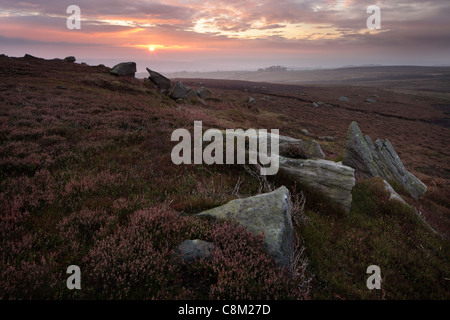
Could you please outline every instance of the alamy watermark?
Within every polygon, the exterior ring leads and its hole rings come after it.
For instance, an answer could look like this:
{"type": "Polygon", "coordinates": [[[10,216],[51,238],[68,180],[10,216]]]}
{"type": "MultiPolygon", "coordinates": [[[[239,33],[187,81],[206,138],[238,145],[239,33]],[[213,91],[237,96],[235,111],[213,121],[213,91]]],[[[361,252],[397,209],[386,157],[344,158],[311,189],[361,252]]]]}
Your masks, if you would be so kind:
{"type": "Polygon", "coordinates": [[[279,129],[272,129],[269,134],[266,129],[254,130],[256,129],[249,129],[245,131],[242,129],[228,129],[224,132],[217,129],[208,129],[203,135],[202,125],[202,121],[194,121],[194,136],[192,141],[191,133],[186,129],[176,129],[171,136],[171,141],[180,141],[173,149],[171,153],[172,162],[177,165],[184,164],[206,164],[210,165],[215,164],[246,164],[246,157],[248,154],[248,164],[261,164],[260,175],[273,175],[277,174],[279,167],[279,129]],[[206,146],[203,151],[205,142],[212,142],[206,146]],[[194,147],[192,153],[192,143],[194,147]],[[248,149],[247,147],[247,138],[248,140],[248,149]]]}
{"type": "Polygon", "coordinates": [[[368,289],[372,290],[375,289],[380,290],[381,288],[381,270],[379,266],[375,265],[372,265],[367,268],[366,273],[372,275],[368,277],[366,284],[368,289]]]}
{"type": "Polygon", "coordinates": [[[371,5],[367,7],[367,12],[368,14],[372,14],[367,20],[367,28],[372,30],[376,29],[377,30],[381,29],[381,10],[379,6],[375,5],[371,5]]]}
{"type": "Polygon", "coordinates": [[[67,18],[67,20],[66,24],[68,29],[71,30],[77,29],[77,30],[81,29],[81,10],[79,6],[75,5],[69,5],[71,6],[67,7],[66,13],[72,15],[67,18]]]}
{"type": "Polygon", "coordinates": [[[80,290],[81,288],[81,271],[79,266],[76,265],[72,265],[67,268],[66,274],[67,273],[72,275],[67,279],[66,284],[68,289],[71,290],[75,289],[80,290]]]}

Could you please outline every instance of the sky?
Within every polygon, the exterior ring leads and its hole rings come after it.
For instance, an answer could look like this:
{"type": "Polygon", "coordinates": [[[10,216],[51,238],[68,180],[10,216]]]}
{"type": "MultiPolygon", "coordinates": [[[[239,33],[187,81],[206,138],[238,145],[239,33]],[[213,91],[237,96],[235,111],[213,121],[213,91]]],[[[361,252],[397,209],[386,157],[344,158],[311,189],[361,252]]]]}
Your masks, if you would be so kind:
{"type": "Polygon", "coordinates": [[[421,1],[417,0],[262,0],[169,0],[165,1],[81,0],[36,1],[0,0],[0,52],[12,56],[22,56],[26,53],[45,58],[63,58],[70,55],[76,56],[78,62],[111,65],[123,61],[134,61],[138,63],[138,71],[145,71],[145,67],[164,72],[187,71],[248,70],[277,65],[282,65],[290,68],[331,67],[372,64],[391,65],[450,65],[450,0],[421,1]],[[367,28],[367,19],[372,15],[366,11],[369,5],[378,5],[381,10],[381,30],[371,30],[367,28]],[[66,11],[70,5],[77,5],[81,11],[81,29],[71,30],[67,28],[67,19],[72,15],[66,11]]]}

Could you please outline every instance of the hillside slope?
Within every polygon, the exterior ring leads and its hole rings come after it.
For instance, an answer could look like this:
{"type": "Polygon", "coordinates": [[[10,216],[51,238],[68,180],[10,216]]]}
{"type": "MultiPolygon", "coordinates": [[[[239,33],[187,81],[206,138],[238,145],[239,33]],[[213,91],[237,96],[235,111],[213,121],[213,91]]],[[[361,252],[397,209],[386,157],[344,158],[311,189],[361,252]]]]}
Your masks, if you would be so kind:
{"type": "Polygon", "coordinates": [[[450,195],[448,101],[440,97],[417,95],[393,91],[389,88],[355,87],[346,85],[300,86],[217,80],[183,80],[185,84],[212,88],[213,96],[203,105],[192,101],[176,103],[143,80],[112,76],[104,66],[94,67],[54,60],[0,57],[0,231],[0,299],[125,299],[310,299],[449,299],[449,259],[448,240],[450,195]],[[267,181],[275,187],[287,185],[297,206],[297,234],[304,249],[298,269],[302,276],[293,280],[286,272],[278,268],[265,252],[261,239],[232,224],[195,218],[194,214],[223,204],[233,199],[251,196],[264,191],[263,182],[246,167],[238,165],[173,165],[170,155],[175,143],[170,141],[172,132],[179,128],[193,129],[194,121],[203,120],[203,128],[253,128],[280,129],[280,134],[305,139],[334,138],[319,141],[328,159],[339,161],[342,156],[347,128],[356,119],[364,132],[374,138],[389,138],[407,168],[427,185],[428,191],[422,199],[414,200],[398,189],[405,200],[419,209],[438,234],[432,233],[412,210],[388,199],[378,179],[358,180],[354,189],[351,213],[345,215],[320,196],[282,177],[267,181]],[[211,261],[201,261],[183,270],[170,262],[173,251],[184,240],[198,238],[213,241],[221,248],[211,261]],[[68,265],[79,265],[83,273],[82,291],[69,291],[66,286],[68,265]],[[373,264],[381,266],[382,290],[368,290],[366,268],[373,264]],[[302,191],[306,197],[304,210],[298,202],[302,191]],[[377,94],[377,104],[364,102],[377,94]],[[338,100],[345,95],[351,101],[343,103],[338,100]],[[255,105],[248,103],[250,96],[256,99],[255,105]]]}

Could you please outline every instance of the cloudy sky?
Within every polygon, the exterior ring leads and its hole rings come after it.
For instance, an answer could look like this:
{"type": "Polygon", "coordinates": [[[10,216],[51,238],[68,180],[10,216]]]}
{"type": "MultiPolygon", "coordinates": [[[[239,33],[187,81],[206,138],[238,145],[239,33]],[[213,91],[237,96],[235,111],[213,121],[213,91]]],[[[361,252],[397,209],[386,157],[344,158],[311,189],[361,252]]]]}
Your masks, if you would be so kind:
{"type": "Polygon", "coordinates": [[[372,64],[435,65],[450,64],[450,0],[421,1],[417,0],[316,0],[169,0],[165,1],[81,0],[36,1],[0,0],[0,52],[13,56],[22,56],[26,53],[46,58],[63,57],[74,54],[80,62],[111,64],[115,61],[141,61],[148,66],[157,65],[166,71],[248,69],[278,64],[290,67],[332,67],[345,65],[372,64]],[[69,16],[66,12],[69,5],[78,5],[81,10],[81,30],[69,30],[66,23],[69,16]],[[366,10],[369,5],[378,5],[381,9],[381,30],[368,30],[366,22],[370,15],[366,10]]]}

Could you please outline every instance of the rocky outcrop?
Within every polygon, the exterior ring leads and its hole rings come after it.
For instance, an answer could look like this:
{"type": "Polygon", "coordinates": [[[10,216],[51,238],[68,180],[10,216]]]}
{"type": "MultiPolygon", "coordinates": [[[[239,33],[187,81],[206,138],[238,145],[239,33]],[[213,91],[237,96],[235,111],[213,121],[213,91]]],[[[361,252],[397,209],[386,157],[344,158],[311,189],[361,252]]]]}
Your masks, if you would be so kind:
{"type": "Polygon", "coordinates": [[[173,260],[177,263],[183,263],[188,264],[193,262],[196,260],[204,258],[206,259],[210,257],[215,247],[213,243],[197,239],[195,240],[187,240],[182,243],[175,249],[174,254],[173,260]]]}
{"type": "MultiPolygon", "coordinates": [[[[314,158],[323,159],[326,157],[322,150],[319,144],[314,140],[305,140],[305,141],[285,136],[279,135],[279,155],[284,156],[289,158],[310,159],[314,158]]],[[[271,137],[272,135],[268,135],[271,137]]]]}
{"type": "Polygon", "coordinates": [[[396,200],[406,205],[408,205],[404,200],[392,187],[386,180],[383,180],[384,186],[385,186],[385,190],[389,193],[389,200],[396,200]]]}
{"type": "Polygon", "coordinates": [[[344,165],[331,161],[321,159],[315,160],[292,159],[284,157],[280,157],[279,172],[284,174],[293,180],[324,195],[334,203],[340,206],[345,212],[349,212],[352,204],[352,189],[355,184],[354,169],[344,165]]]}
{"type": "MultiPolygon", "coordinates": [[[[267,132],[267,142],[260,145],[265,148],[270,152],[271,142],[272,137],[278,138],[279,146],[279,150],[278,154],[289,158],[312,159],[316,158],[319,159],[324,159],[325,155],[322,150],[319,144],[314,140],[302,140],[290,137],[289,136],[277,135],[267,132]]],[[[224,136],[226,135],[226,131],[221,131],[224,136]]],[[[256,135],[258,135],[259,130],[255,130],[256,135]]],[[[235,136],[239,136],[239,133],[234,133],[235,136]]],[[[207,133],[205,137],[209,137],[207,133]]]]}
{"type": "Polygon", "coordinates": [[[146,68],[146,69],[150,76],[148,78],[154,85],[163,90],[169,90],[171,86],[171,82],[170,79],[167,78],[159,73],[149,69],[150,68],[146,68]]]}
{"type": "Polygon", "coordinates": [[[183,83],[179,81],[174,84],[173,84],[169,90],[168,95],[171,98],[175,100],[182,99],[186,99],[188,90],[186,88],[183,84],[183,83]]]}
{"type": "Polygon", "coordinates": [[[303,140],[303,144],[307,158],[308,159],[315,159],[313,158],[321,159],[325,159],[325,155],[321,148],[319,143],[315,140],[305,140],[304,142],[303,140]]]}
{"type": "Polygon", "coordinates": [[[136,63],[134,62],[124,62],[118,64],[111,69],[111,74],[117,75],[118,76],[122,76],[135,77],[136,70],[136,63]]]}
{"type": "Polygon", "coordinates": [[[257,234],[264,233],[264,244],[268,252],[274,259],[279,266],[289,266],[293,250],[293,229],[291,217],[291,209],[290,194],[287,188],[283,186],[273,192],[259,195],[250,198],[233,200],[222,206],[198,214],[198,216],[207,216],[234,221],[244,226],[250,232],[257,234]]]}
{"type": "MultiPolygon", "coordinates": [[[[319,144],[315,140],[305,141],[286,136],[278,135],[267,133],[268,141],[259,145],[265,150],[267,148],[271,153],[271,139],[277,136],[279,143],[279,169],[278,174],[282,174],[291,180],[296,181],[314,191],[321,193],[332,202],[337,204],[346,212],[350,211],[352,200],[352,189],[355,183],[354,169],[336,162],[324,160],[325,156],[319,144]]],[[[209,134],[205,133],[206,141],[211,141],[209,134]]],[[[222,136],[225,136],[226,132],[222,130],[222,136]]],[[[256,129],[254,134],[259,135],[256,129]]],[[[237,137],[240,133],[234,133],[237,137]]]]}
{"type": "Polygon", "coordinates": [[[77,59],[73,56],[69,56],[65,58],[64,59],[65,62],[74,63],[76,60],[77,59]]]}
{"type": "Polygon", "coordinates": [[[24,57],[24,58],[29,59],[39,59],[39,58],[29,54],[25,54],[24,57]]]}
{"type": "Polygon", "coordinates": [[[199,98],[196,92],[193,88],[189,87],[186,87],[187,92],[186,93],[186,99],[197,99],[199,98]]]}
{"type": "Polygon", "coordinates": [[[379,176],[388,181],[396,181],[415,198],[422,196],[426,192],[427,188],[418,178],[405,169],[403,164],[389,140],[385,140],[377,139],[374,144],[369,136],[363,136],[357,122],[352,122],[348,130],[347,139],[343,160],[343,164],[354,168],[359,175],[364,178],[379,176]]]}
{"type": "Polygon", "coordinates": [[[212,94],[212,92],[204,87],[199,87],[201,88],[197,89],[196,93],[200,98],[204,100],[210,98],[212,94]]]}

